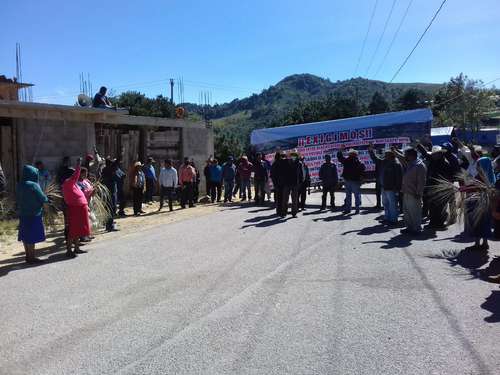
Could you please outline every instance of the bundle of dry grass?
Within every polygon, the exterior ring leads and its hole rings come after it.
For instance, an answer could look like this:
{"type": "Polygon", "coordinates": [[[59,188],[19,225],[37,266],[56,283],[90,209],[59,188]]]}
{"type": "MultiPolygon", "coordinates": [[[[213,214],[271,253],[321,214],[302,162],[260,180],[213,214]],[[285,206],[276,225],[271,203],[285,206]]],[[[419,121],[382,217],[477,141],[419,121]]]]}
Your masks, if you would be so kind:
{"type": "Polygon", "coordinates": [[[61,213],[64,204],[64,200],[61,192],[59,187],[56,183],[52,182],[45,189],[44,193],[48,197],[49,203],[46,205],[44,205],[44,211],[43,215],[45,227],[50,231],[54,231],[57,230],[57,226],[60,221],[61,213]]]}
{"type": "Polygon", "coordinates": [[[15,217],[15,201],[12,197],[6,196],[1,198],[0,199],[0,220],[7,220],[12,218],[15,217]]]}
{"type": "Polygon", "coordinates": [[[108,188],[103,184],[99,181],[93,182],[94,193],[90,202],[90,208],[92,220],[94,226],[104,226],[107,220],[112,217],[111,200],[111,195],[108,188]]]}
{"type": "Polygon", "coordinates": [[[446,208],[447,204],[451,203],[455,203],[457,207],[458,217],[462,218],[466,216],[471,219],[473,225],[478,225],[484,217],[492,212],[492,205],[496,198],[497,191],[495,187],[476,178],[472,178],[465,171],[457,175],[457,179],[464,185],[460,187],[445,179],[434,179],[434,184],[428,187],[430,200],[440,203],[446,208]]]}

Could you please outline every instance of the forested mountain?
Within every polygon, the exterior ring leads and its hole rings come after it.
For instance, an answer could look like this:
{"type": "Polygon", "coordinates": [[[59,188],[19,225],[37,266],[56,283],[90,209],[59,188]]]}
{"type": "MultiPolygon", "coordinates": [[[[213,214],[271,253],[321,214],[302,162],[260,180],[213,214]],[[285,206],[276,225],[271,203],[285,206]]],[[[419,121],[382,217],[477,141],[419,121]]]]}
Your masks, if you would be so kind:
{"type": "MultiPolygon", "coordinates": [[[[257,120],[268,115],[271,111],[275,113],[284,114],[294,109],[295,106],[315,100],[321,100],[330,95],[346,98],[351,98],[356,101],[360,107],[368,106],[374,94],[378,92],[391,104],[395,101],[409,88],[421,90],[431,97],[442,85],[438,84],[418,83],[389,83],[361,78],[355,78],[347,80],[334,82],[311,74],[296,74],[287,77],[276,84],[264,90],[259,94],[254,94],[249,97],[241,99],[236,99],[228,103],[212,105],[208,110],[210,119],[218,119],[234,115],[240,112],[251,111],[250,116],[253,120],[257,120]]],[[[203,111],[198,105],[186,104],[188,111],[198,113],[203,111]]]]}
{"type": "Polygon", "coordinates": [[[249,97],[207,107],[202,107],[190,104],[184,105],[189,113],[197,113],[213,121],[216,138],[216,152],[223,155],[242,151],[247,148],[251,131],[256,128],[280,126],[288,124],[325,120],[374,113],[373,108],[380,108],[379,112],[384,112],[388,110],[396,110],[402,107],[399,102],[406,94],[410,101],[422,103],[418,106],[425,106],[424,102],[432,98],[442,85],[438,84],[416,83],[403,84],[399,83],[389,83],[359,78],[335,82],[310,74],[297,74],[286,77],[275,85],[263,90],[260,94],[254,94],[249,97]],[[377,101],[371,106],[374,96],[377,101]]]}

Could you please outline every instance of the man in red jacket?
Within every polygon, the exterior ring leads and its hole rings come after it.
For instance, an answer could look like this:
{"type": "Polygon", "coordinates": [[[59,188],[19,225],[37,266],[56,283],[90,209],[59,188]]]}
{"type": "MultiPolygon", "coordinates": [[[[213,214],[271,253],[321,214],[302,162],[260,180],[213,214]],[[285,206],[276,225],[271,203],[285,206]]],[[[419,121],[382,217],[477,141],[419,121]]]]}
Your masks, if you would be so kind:
{"type": "Polygon", "coordinates": [[[249,162],[247,156],[243,155],[240,162],[238,167],[238,171],[240,176],[240,180],[242,197],[242,201],[245,201],[247,198],[247,191],[248,193],[248,199],[250,200],[252,199],[251,186],[250,180],[253,167],[252,163],[249,162]]]}

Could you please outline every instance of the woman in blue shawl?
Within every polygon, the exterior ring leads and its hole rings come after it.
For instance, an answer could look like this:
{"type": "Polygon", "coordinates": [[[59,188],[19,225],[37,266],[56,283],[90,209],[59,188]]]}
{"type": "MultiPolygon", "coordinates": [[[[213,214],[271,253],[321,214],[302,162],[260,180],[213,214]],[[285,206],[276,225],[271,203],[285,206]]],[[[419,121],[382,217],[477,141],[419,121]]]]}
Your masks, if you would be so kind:
{"type": "MultiPolygon", "coordinates": [[[[479,213],[479,218],[475,212],[479,206],[479,202],[475,201],[471,201],[466,214],[470,215],[471,229],[471,234],[475,239],[475,248],[481,250],[488,250],[489,248],[488,240],[491,236],[492,222],[492,208],[479,213]]],[[[477,174],[476,179],[491,187],[495,186],[496,178],[493,168],[492,161],[489,157],[482,157],[477,160],[477,174]]]]}
{"type": "Polygon", "coordinates": [[[38,182],[38,170],[34,167],[26,164],[23,169],[22,181],[18,183],[16,191],[16,197],[19,214],[19,227],[18,240],[23,242],[25,250],[27,263],[38,263],[42,261],[35,257],[35,244],[41,242],[45,241],[45,232],[42,217],[43,205],[48,202],[48,198],[42,191],[38,182]]]}

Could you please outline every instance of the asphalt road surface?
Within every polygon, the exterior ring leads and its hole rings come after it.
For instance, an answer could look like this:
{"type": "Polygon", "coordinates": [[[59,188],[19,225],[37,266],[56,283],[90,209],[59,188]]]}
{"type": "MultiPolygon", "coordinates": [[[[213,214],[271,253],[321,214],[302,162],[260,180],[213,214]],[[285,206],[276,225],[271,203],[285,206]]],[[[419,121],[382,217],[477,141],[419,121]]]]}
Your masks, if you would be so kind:
{"type": "MultiPolygon", "coordinates": [[[[135,233],[124,234],[119,240],[102,241],[85,247],[90,252],[68,261],[60,254],[52,255],[50,263],[38,267],[3,269],[0,278],[0,373],[5,375],[30,374],[409,374],[500,374],[500,302],[498,286],[473,277],[467,267],[487,266],[488,258],[458,256],[453,262],[442,258],[442,251],[458,252],[468,245],[453,241],[459,227],[435,234],[427,232],[416,241],[398,234],[400,229],[387,230],[374,219],[380,214],[364,210],[357,217],[318,211],[319,194],[310,195],[312,205],[296,219],[278,220],[270,209],[248,205],[225,207],[223,211],[135,233]]],[[[490,258],[500,250],[499,242],[491,244],[490,258]]],[[[373,206],[373,196],[364,197],[365,206],[373,206]]]]}

